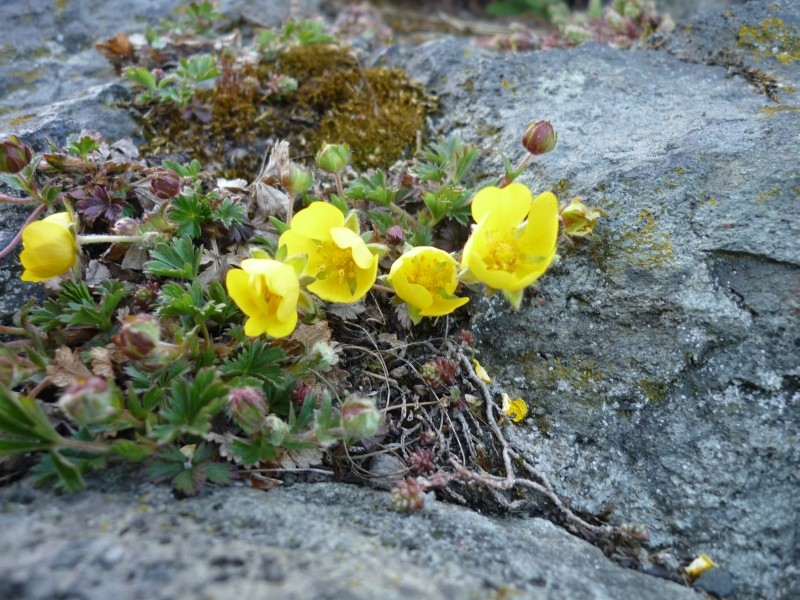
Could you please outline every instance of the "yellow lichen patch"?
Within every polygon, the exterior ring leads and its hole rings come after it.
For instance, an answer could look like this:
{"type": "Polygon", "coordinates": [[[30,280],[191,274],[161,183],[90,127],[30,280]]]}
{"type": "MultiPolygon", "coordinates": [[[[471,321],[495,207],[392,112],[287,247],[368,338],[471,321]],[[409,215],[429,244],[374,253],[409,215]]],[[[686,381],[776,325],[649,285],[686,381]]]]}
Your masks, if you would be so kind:
{"type": "Polygon", "coordinates": [[[766,18],[756,25],[745,25],[740,28],[738,34],[737,45],[751,51],[754,55],[774,58],[783,64],[790,64],[796,60],[800,62],[800,33],[796,25],[788,26],[779,18],[766,18]]]}

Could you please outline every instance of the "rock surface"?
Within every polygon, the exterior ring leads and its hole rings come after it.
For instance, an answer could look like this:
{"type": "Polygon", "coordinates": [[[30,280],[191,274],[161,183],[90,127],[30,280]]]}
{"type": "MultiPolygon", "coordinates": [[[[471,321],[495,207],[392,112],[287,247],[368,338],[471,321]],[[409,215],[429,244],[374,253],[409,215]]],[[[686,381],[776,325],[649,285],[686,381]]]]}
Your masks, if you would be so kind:
{"type": "Polygon", "coordinates": [[[351,600],[381,598],[389,600],[521,597],[530,599],[605,600],[640,597],[655,600],[693,600],[698,595],[688,588],[617,566],[606,559],[600,550],[575,538],[543,519],[490,519],[469,510],[436,502],[423,512],[401,515],[387,509],[387,494],[340,484],[296,485],[266,493],[243,487],[209,490],[199,497],[177,501],[165,486],[108,485],[105,490],[60,497],[18,486],[0,492],[0,526],[5,544],[0,561],[0,598],[26,599],[79,598],[87,600],[113,598],[145,598],[170,600],[177,598],[258,598],[351,600]]]}
{"type": "MultiPolygon", "coordinates": [[[[537,190],[555,189],[563,201],[581,194],[611,215],[598,231],[601,242],[564,245],[561,263],[544,277],[516,315],[499,297],[479,302],[473,324],[482,348],[481,362],[496,376],[494,389],[527,398],[532,412],[525,425],[507,433],[555,477],[556,488],[578,507],[595,513],[614,506],[614,519],[648,524],[655,547],[671,547],[685,557],[705,552],[732,571],[743,597],[800,598],[800,500],[800,396],[798,390],[800,355],[800,227],[794,213],[800,207],[797,153],[800,125],[795,87],[800,84],[797,61],[777,60],[784,44],[797,49],[800,13],[794,1],[736,6],[724,15],[710,13],[679,30],[657,50],[618,51],[589,44],[570,50],[500,56],[478,52],[450,40],[435,41],[401,60],[439,96],[443,107],[434,127],[520,160],[519,134],[530,119],[548,118],[559,133],[559,145],[520,178],[537,190]],[[768,41],[759,49],[736,44],[742,26],[760,28],[774,18],[793,41],[768,41]],[[776,78],[782,105],[770,100],[744,77],[760,82],[765,74],[776,78]]],[[[494,174],[501,169],[499,161],[486,161],[485,168],[494,174]]]]}
{"type": "MultiPolygon", "coordinates": [[[[707,12],[649,48],[621,51],[589,44],[574,49],[509,55],[490,54],[453,38],[384,53],[383,59],[399,62],[440,97],[442,109],[432,122],[438,134],[458,133],[485,148],[484,173],[488,179],[500,171],[499,151],[518,161],[520,132],[531,118],[550,118],[560,135],[557,150],[537,161],[521,179],[536,189],[554,188],[564,201],[578,194],[610,213],[598,231],[600,242],[564,246],[562,259],[514,314],[497,298],[478,302],[474,322],[485,366],[496,375],[495,390],[524,395],[532,409],[526,423],[505,431],[538,462],[573,506],[596,513],[613,504],[612,520],[647,523],[655,548],[672,547],[683,559],[705,552],[734,576],[741,598],[800,598],[800,397],[797,390],[800,359],[800,252],[798,146],[798,61],[778,61],[775,42],[756,48],[736,44],[742,26],[758,27],[767,19],[779,19],[797,43],[800,14],[796,1],[778,0],[707,12]],[[760,72],[776,78],[781,105],[759,93],[760,72]]],[[[695,598],[694,592],[611,565],[600,553],[538,519],[492,519],[438,503],[432,511],[410,516],[384,512],[384,495],[328,484],[260,493],[240,488],[213,491],[198,499],[174,502],[165,488],[123,488],[62,498],[17,487],[4,491],[3,538],[9,542],[0,561],[0,597],[125,597],[128,584],[142,596],[258,596],[279,588],[282,597],[361,598],[376,597],[493,597],[517,588],[528,598],[695,598]]],[[[0,17],[18,35],[0,68],[0,133],[20,133],[32,144],[90,127],[112,138],[136,133],[125,112],[110,106],[121,93],[112,71],[90,45],[119,31],[139,31],[168,13],[177,2],[101,2],[27,3],[20,0],[0,5],[0,17]],[[35,63],[43,73],[28,78],[35,63]]],[[[14,257],[0,262],[0,312],[5,318],[38,287],[21,287],[14,257]]],[[[223,2],[227,15],[246,4],[253,18],[281,20],[288,3],[223,2]]],[[[25,214],[0,205],[0,239],[10,240],[25,214]]]]}

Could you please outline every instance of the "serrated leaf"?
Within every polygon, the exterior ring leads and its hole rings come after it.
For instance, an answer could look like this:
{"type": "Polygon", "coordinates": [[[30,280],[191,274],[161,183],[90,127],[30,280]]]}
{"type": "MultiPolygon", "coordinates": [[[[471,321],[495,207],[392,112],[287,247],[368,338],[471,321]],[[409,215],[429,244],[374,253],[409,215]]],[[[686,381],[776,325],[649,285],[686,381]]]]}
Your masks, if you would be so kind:
{"type": "Polygon", "coordinates": [[[156,276],[192,280],[198,276],[202,254],[202,249],[194,247],[189,235],[173,240],[170,244],[164,243],[158,244],[155,249],[151,251],[152,260],[148,261],[144,266],[146,272],[156,276]]]}

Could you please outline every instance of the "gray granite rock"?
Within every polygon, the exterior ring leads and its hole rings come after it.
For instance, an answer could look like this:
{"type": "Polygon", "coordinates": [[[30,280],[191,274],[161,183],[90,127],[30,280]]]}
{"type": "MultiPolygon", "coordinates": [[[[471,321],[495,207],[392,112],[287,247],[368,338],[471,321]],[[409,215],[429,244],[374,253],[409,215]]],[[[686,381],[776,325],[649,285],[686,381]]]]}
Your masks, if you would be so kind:
{"type": "Polygon", "coordinates": [[[607,560],[599,549],[575,538],[543,519],[491,519],[466,509],[435,502],[420,513],[398,514],[387,509],[387,494],[351,486],[331,484],[298,485],[266,493],[243,487],[209,490],[196,498],[177,501],[166,487],[124,484],[66,497],[31,490],[25,484],[0,492],[0,521],[4,546],[0,561],[0,597],[21,600],[64,598],[102,599],[257,598],[354,600],[361,599],[482,599],[504,597],[550,600],[616,600],[624,598],[647,598],[651,600],[693,600],[698,594],[677,584],[620,567],[607,560]]]}
{"type": "MultiPolygon", "coordinates": [[[[529,119],[548,118],[559,133],[559,145],[520,177],[536,190],[559,189],[562,201],[581,194],[610,213],[598,230],[601,242],[563,245],[561,262],[547,274],[516,314],[498,297],[476,302],[474,321],[483,363],[496,377],[494,389],[527,398],[532,412],[524,426],[509,428],[508,435],[554,476],[556,488],[577,507],[594,513],[613,505],[615,520],[647,523],[655,547],[672,547],[685,558],[706,551],[734,574],[742,597],[794,598],[800,596],[799,479],[800,377],[800,226],[794,215],[800,204],[797,99],[792,89],[800,84],[797,62],[783,64],[770,54],[779,43],[767,44],[761,53],[736,45],[741,26],[761,26],[763,19],[780,19],[797,44],[799,11],[794,1],[735,6],[727,15],[711,13],[682,28],[657,51],[645,48],[624,52],[589,44],[569,50],[499,56],[477,51],[453,40],[436,41],[399,59],[440,97],[442,108],[433,125],[441,133],[458,133],[492,153],[504,152],[515,161],[522,157],[518,137],[529,119]],[[749,82],[765,74],[776,79],[784,103],[774,103],[749,82]]],[[[481,166],[493,174],[501,170],[499,159],[489,159],[481,166]]]]}

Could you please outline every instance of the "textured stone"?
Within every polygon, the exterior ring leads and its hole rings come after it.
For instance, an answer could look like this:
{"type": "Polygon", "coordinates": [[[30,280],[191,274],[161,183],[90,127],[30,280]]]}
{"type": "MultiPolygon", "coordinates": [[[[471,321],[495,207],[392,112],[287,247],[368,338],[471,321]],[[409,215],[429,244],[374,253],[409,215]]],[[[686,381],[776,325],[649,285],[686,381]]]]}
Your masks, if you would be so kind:
{"type": "Polygon", "coordinates": [[[296,485],[266,493],[243,487],[208,490],[199,497],[177,501],[166,487],[123,483],[109,485],[107,475],[104,482],[93,482],[95,491],[65,497],[29,490],[26,482],[0,492],[0,526],[3,530],[4,551],[0,557],[0,597],[28,600],[70,596],[88,600],[140,598],[165,599],[201,597],[223,600],[239,598],[325,599],[482,599],[505,594],[529,599],[602,600],[643,597],[653,600],[693,600],[697,594],[683,586],[617,566],[605,558],[601,551],[541,519],[491,519],[464,508],[434,502],[421,513],[401,514],[388,510],[387,493],[339,484],[296,485]],[[36,499],[21,506],[12,499],[33,494],[36,499]],[[155,532],[170,533],[169,541],[162,540],[155,532]]]}
{"type": "Polygon", "coordinates": [[[562,244],[562,258],[515,314],[499,296],[476,302],[474,321],[484,366],[496,377],[493,390],[527,398],[532,415],[523,426],[508,428],[508,435],[534,457],[574,506],[594,512],[613,505],[615,520],[643,522],[650,527],[654,547],[672,547],[686,559],[704,551],[732,571],[740,585],[740,597],[798,598],[800,421],[798,382],[800,359],[800,227],[796,218],[800,181],[796,158],[800,131],[794,87],[800,85],[798,66],[736,45],[739,27],[777,18],[791,30],[800,20],[797,3],[787,1],[734,7],[725,15],[711,13],[682,28],[656,51],[644,48],[624,52],[589,44],[574,49],[500,56],[476,50],[455,40],[443,40],[395,57],[439,96],[443,109],[432,125],[443,134],[455,133],[480,144],[489,158],[480,166],[492,175],[501,172],[500,151],[516,162],[523,156],[519,138],[528,120],[548,118],[559,133],[557,150],[537,159],[520,179],[537,190],[555,189],[564,202],[579,194],[610,213],[598,230],[599,243],[562,244]],[[776,77],[784,103],[773,103],[745,78],[748,73],[776,77]]]}

